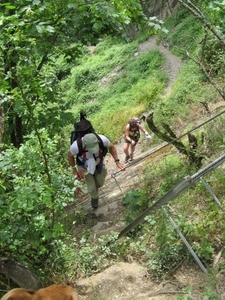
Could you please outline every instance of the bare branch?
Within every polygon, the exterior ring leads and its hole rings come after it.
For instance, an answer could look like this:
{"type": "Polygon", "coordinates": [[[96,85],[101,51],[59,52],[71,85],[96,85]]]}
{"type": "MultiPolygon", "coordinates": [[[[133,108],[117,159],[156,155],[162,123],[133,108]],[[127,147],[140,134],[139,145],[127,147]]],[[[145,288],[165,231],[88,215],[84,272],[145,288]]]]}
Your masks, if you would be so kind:
{"type": "Polygon", "coordinates": [[[208,80],[212,85],[218,92],[225,101],[225,94],[222,88],[219,86],[217,84],[210,75],[207,71],[204,65],[199,61],[198,61],[189,55],[190,54],[186,51],[185,55],[194,62],[198,65],[207,78],[208,80]]]}
{"type": "Polygon", "coordinates": [[[219,40],[225,45],[225,40],[224,36],[221,35],[214,27],[211,23],[209,23],[204,15],[191,1],[187,0],[186,1],[186,2],[183,0],[178,0],[178,2],[190,11],[204,24],[204,26],[208,28],[213,34],[219,40]]]}

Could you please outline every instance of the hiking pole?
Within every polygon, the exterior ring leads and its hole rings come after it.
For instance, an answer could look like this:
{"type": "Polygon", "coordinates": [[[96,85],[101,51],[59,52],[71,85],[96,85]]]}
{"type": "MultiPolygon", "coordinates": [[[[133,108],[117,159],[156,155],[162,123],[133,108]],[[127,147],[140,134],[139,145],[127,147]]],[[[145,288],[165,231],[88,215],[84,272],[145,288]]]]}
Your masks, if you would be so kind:
{"type": "Polygon", "coordinates": [[[121,170],[116,172],[110,175],[112,176],[110,177],[114,178],[115,181],[123,196],[125,197],[125,195],[120,186],[117,180],[115,175],[120,172],[121,172],[121,170]]]}
{"type": "Polygon", "coordinates": [[[179,229],[175,222],[172,218],[169,213],[164,206],[162,209],[165,215],[168,219],[175,230],[188,249],[199,266],[204,273],[208,273],[207,269],[204,266],[197,255],[196,254],[193,249],[188,242],[184,236],[179,229]]]}

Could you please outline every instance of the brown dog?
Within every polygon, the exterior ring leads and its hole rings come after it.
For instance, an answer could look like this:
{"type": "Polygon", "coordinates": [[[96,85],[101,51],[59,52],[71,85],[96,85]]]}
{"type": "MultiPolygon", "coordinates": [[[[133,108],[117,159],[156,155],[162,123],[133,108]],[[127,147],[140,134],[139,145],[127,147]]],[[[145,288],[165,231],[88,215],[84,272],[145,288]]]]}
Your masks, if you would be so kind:
{"type": "Polygon", "coordinates": [[[22,288],[16,288],[11,290],[6,294],[2,297],[2,300],[78,300],[78,294],[76,290],[75,290],[70,286],[61,285],[53,284],[51,286],[34,291],[22,288]]]}

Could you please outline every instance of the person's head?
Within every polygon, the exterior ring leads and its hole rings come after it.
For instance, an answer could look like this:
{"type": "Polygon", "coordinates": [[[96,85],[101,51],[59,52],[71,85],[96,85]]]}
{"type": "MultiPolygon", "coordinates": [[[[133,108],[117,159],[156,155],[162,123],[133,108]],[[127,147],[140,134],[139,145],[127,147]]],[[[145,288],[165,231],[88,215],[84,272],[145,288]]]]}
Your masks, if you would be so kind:
{"type": "Polygon", "coordinates": [[[94,154],[98,152],[99,150],[99,144],[98,139],[96,135],[92,133],[88,133],[90,134],[86,134],[83,139],[83,143],[85,147],[89,153],[94,154]]]}
{"type": "Polygon", "coordinates": [[[140,118],[136,117],[132,117],[130,120],[130,122],[129,122],[132,127],[134,127],[141,123],[141,122],[140,118]]]}

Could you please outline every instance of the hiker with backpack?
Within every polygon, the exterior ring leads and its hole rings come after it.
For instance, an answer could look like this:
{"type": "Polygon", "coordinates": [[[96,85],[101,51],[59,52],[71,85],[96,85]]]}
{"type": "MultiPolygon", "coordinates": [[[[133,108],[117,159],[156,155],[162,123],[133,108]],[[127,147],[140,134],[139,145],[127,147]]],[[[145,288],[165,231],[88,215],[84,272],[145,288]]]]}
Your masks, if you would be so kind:
{"type": "Polygon", "coordinates": [[[73,173],[77,178],[79,180],[85,178],[87,185],[88,192],[91,196],[91,204],[94,209],[98,208],[99,192],[99,188],[103,186],[104,184],[107,173],[106,167],[104,163],[104,158],[108,151],[112,156],[115,162],[117,167],[123,171],[126,168],[120,162],[115,145],[111,143],[107,137],[103,135],[96,134],[90,122],[84,118],[79,122],[75,124],[75,130],[71,134],[71,143],[70,149],[68,153],[68,157],[69,165],[73,168],[73,173]]]}
{"type": "Polygon", "coordinates": [[[140,135],[140,131],[144,133],[146,138],[146,139],[150,140],[152,138],[151,137],[144,127],[141,124],[141,119],[137,117],[132,117],[128,122],[128,123],[125,128],[125,134],[124,139],[125,141],[123,146],[123,150],[125,154],[125,163],[129,163],[128,162],[133,160],[133,157],[137,143],[139,143],[140,135]],[[130,149],[130,154],[129,151],[129,147],[130,149]]]}

